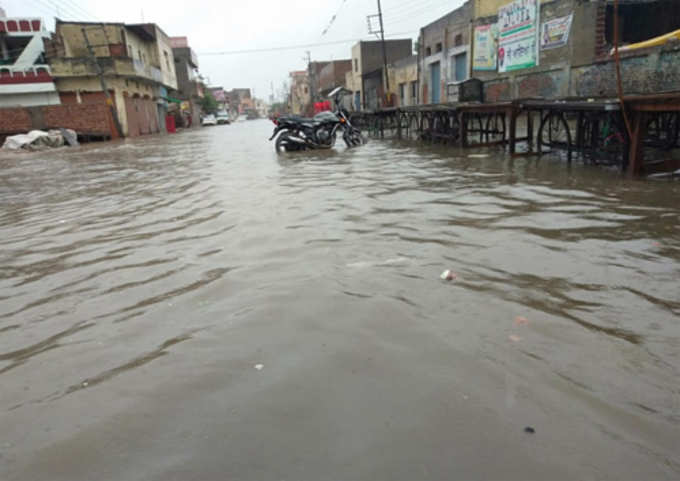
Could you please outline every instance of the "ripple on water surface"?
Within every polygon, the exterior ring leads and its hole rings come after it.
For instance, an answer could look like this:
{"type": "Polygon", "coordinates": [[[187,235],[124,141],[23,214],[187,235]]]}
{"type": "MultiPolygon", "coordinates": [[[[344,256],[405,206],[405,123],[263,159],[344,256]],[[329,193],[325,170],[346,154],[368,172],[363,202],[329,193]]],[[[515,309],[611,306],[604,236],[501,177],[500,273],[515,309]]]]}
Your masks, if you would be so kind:
{"type": "MultiPolygon", "coordinates": [[[[372,340],[371,350],[400,353],[398,359],[439,349],[471,358],[483,372],[500,373],[509,407],[528,385],[539,394],[536,407],[551,415],[566,415],[551,402],[551,393],[592,410],[584,415],[593,426],[610,424],[601,434],[631,447],[640,456],[665,466],[665,473],[680,473],[680,460],[667,441],[669,432],[680,429],[680,289],[680,235],[677,185],[626,181],[611,173],[579,167],[571,169],[552,159],[511,160],[498,152],[473,160],[453,149],[374,141],[361,149],[276,157],[266,140],[270,126],[256,122],[158,137],[43,153],[3,154],[0,161],[0,353],[1,411],[45,409],[85,390],[111,388],[110,396],[122,403],[134,394],[123,386],[140,371],[160,385],[172,385],[174,371],[189,362],[196,377],[217,367],[229,372],[255,363],[245,351],[259,352],[278,338],[280,350],[316,360],[317,334],[343,354],[357,337],[372,340]],[[235,345],[232,337],[251,329],[255,343],[235,345]],[[628,415],[640,424],[643,441],[632,441],[628,415]],[[458,277],[451,284],[438,279],[443,269],[452,269],[458,277]],[[657,423],[667,423],[657,442],[650,442],[657,423]],[[266,335],[267,322],[282,331],[266,335]]],[[[435,369],[454,370],[443,353],[435,369]]],[[[28,437],[24,449],[43,441],[28,437]]]]}

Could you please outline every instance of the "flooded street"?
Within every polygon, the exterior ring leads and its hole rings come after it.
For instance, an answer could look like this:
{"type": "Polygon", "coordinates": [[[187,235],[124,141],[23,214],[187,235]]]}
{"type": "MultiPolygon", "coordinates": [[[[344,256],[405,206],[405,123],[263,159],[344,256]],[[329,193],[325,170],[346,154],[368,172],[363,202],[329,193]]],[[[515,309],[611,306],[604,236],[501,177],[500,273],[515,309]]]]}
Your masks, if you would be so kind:
{"type": "Polygon", "coordinates": [[[678,480],[680,470],[680,184],[624,180],[618,174],[544,158],[512,160],[495,149],[485,158],[468,158],[478,151],[374,141],[359,149],[277,156],[268,138],[273,124],[263,120],[155,137],[41,153],[0,155],[0,480],[486,480],[678,480]],[[439,278],[446,268],[457,274],[451,283],[439,278]]]}

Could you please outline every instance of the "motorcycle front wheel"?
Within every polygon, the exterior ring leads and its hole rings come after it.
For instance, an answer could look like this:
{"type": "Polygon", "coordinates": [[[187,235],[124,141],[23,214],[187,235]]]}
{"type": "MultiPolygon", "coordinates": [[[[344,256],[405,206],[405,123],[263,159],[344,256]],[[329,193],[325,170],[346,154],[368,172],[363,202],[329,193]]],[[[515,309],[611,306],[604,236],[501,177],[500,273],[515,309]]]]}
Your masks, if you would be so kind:
{"type": "Polygon", "coordinates": [[[345,135],[345,141],[348,148],[356,147],[360,146],[366,143],[366,140],[361,133],[361,132],[356,129],[352,129],[349,133],[345,135]]]}

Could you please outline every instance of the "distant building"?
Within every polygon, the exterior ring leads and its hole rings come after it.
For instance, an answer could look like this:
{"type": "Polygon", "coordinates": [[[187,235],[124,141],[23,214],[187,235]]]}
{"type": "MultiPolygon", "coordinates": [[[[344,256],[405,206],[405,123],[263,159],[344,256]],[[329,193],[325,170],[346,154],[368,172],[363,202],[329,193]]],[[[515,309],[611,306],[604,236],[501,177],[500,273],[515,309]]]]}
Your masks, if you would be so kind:
{"type": "Polygon", "coordinates": [[[49,35],[42,20],[38,18],[5,18],[4,11],[0,13],[0,107],[20,106],[25,107],[60,104],[59,96],[48,64],[45,58],[44,39],[48,39],[49,35]]]}
{"type": "MultiPolygon", "coordinates": [[[[352,74],[345,77],[347,85],[352,87],[354,94],[353,105],[358,110],[364,109],[373,110],[384,106],[388,103],[384,89],[384,63],[382,45],[381,41],[360,41],[352,47],[352,74]]],[[[389,64],[411,56],[413,52],[412,39],[395,39],[385,41],[386,46],[387,62],[389,64]]]]}
{"type": "Polygon", "coordinates": [[[392,105],[400,107],[418,105],[418,58],[415,54],[396,62],[388,66],[391,90],[395,95],[395,100],[392,105]]]}
{"type": "Polygon", "coordinates": [[[292,114],[299,115],[310,113],[312,100],[309,84],[309,77],[307,71],[296,71],[290,72],[291,86],[290,84],[289,109],[292,114]]]}
{"type": "Polygon", "coordinates": [[[211,94],[216,101],[218,105],[218,110],[230,111],[230,100],[226,91],[220,86],[218,87],[209,87],[208,89],[211,94]]]}
{"type": "Polygon", "coordinates": [[[62,103],[100,103],[105,100],[99,74],[100,69],[114,104],[124,135],[135,136],[159,132],[164,129],[167,106],[168,89],[177,89],[174,57],[169,37],[155,24],[140,24],[68,22],[57,20],[55,34],[48,44],[48,60],[55,82],[62,103]],[[94,52],[92,57],[88,44],[94,52]]]}
{"type": "Polygon", "coordinates": [[[255,110],[257,111],[258,115],[260,118],[264,118],[268,117],[269,113],[269,106],[264,100],[260,99],[256,99],[254,100],[255,106],[255,110]]]}
{"type": "Polygon", "coordinates": [[[452,83],[469,79],[471,70],[471,46],[470,24],[474,15],[474,0],[468,0],[464,5],[420,29],[419,45],[420,69],[421,103],[435,104],[447,101],[447,86],[452,83]]]}
{"type": "MultiPolygon", "coordinates": [[[[420,80],[420,103],[436,103],[454,100],[448,93],[457,91],[453,83],[473,77],[483,81],[483,99],[488,102],[498,102],[524,98],[617,97],[617,87],[615,62],[611,52],[614,42],[614,25],[618,22],[621,46],[643,42],[680,29],[680,11],[677,0],[620,0],[618,19],[614,14],[614,0],[526,0],[513,2],[509,0],[467,0],[461,7],[422,28],[419,36],[420,80]]],[[[622,87],[625,94],[646,94],[677,90],[680,83],[680,44],[676,41],[622,49],[620,57],[622,87]]]]}
{"type": "Polygon", "coordinates": [[[309,87],[310,91],[311,103],[317,102],[321,100],[320,83],[321,71],[331,62],[325,61],[313,61],[308,64],[307,70],[309,87]]]}
{"type": "Polygon", "coordinates": [[[338,87],[346,87],[346,74],[352,70],[352,62],[351,58],[346,60],[338,60],[328,62],[319,73],[319,81],[318,86],[320,95],[324,100],[329,92],[338,87]]]}
{"type": "Polygon", "coordinates": [[[171,37],[170,41],[174,58],[177,81],[177,96],[182,102],[181,107],[183,112],[187,112],[192,116],[192,125],[198,125],[197,120],[199,119],[201,109],[200,102],[204,95],[202,80],[198,71],[199,65],[197,55],[189,45],[187,37],[171,37]]]}
{"type": "Polygon", "coordinates": [[[238,115],[242,114],[248,109],[252,108],[251,103],[252,94],[251,93],[251,89],[247,88],[235,88],[227,92],[227,96],[229,100],[231,108],[232,114],[238,115]]]}

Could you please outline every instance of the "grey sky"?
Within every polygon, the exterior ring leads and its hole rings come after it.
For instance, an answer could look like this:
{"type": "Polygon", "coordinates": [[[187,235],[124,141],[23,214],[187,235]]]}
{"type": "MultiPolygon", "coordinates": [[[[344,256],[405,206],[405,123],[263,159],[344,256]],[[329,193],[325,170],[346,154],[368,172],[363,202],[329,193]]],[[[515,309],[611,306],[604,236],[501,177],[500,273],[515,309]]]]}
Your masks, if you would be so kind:
{"type": "MultiPolygon", "coordinates": [[[[254,89],[258,97],[269,99],[272,82],[277,93],[291,70],[304,69],[306,50],[310,51],[313,60],[350,58],[352,42],[281,51],[225,55],[206,55],[206,53],[324,43],[345,40],[371,39],[367,32],[367,16],[378,12],[375,0],[223,0],[219,2],[204,0],[177,2],[162,0],[119,0],[108,2],[97,0],[0,0],[0,4],[10,16],[39,16],[47,19],[49,26],[53,27],[52,17],[58,14],[63,20],[114,21],[137,23],[143,20],[157,23],[169,36],[187,36],[193,49],[198,53],[201,72],[208,77],[213,85],[221,85],[226,88],[247,87],[254,89]],[[335,13],[338,17],[325,36],[321,35],[335,13]]],[[[419,28],[461,5],[464,0],[382,0],[385,19],[385,29],[388,36],[410,37],[415,40],[419,28]]]]}

